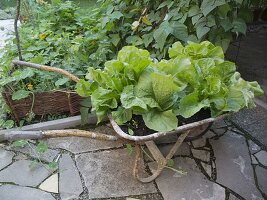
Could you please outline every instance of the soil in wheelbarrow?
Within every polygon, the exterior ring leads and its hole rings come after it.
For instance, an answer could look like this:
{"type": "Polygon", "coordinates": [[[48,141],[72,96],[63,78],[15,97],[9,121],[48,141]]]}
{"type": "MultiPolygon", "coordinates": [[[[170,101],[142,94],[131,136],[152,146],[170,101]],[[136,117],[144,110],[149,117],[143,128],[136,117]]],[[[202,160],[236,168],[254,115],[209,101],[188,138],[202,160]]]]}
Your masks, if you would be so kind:
{"type": "MultiPolygon", "coordinates": [[[[132,130],[134,134],[134,136],[144,136],[152,134],[156,132],[155,130],[150,129],[146,127],[141,115],[133,115],[132,120],[128,122],[124,125],[120,126],[122,130],[126,133],[132,135],[128,132],[132,130]]],[[[184,118],[180,116],[176,118],[178,118],[178,126],[179,126],[192,123],[195,122],[206,119],[211,117],[210,112],[210,110],[205,110],[203,109],[193,116],[189,118],[184,118]]]]}

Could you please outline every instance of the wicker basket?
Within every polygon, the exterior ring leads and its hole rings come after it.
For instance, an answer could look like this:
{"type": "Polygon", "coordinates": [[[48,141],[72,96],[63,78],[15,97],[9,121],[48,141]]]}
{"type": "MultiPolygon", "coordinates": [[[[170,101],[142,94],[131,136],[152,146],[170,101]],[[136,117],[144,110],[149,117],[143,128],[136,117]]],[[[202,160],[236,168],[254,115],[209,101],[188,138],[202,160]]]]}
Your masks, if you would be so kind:
{"type": "Polygon", "coordinates": [[[33,113],[37,116],[41,116],[49,114],[56,114],[69,113],[72,115],[78,114],[80,111],[80,102],[84,99],[74,92],[70,91],[53,91],[51,92],[43,92],[31,94],[29,97],[19,100],[12,100],[12,95],[8,92],[3,92],[2,94],[8,106],[10,107],[12,115],[17,123],[23,118],[30,112],[32,105],[33,107],[33,113]],[[33,95],[35,100],[33,102],[33,95]]]}

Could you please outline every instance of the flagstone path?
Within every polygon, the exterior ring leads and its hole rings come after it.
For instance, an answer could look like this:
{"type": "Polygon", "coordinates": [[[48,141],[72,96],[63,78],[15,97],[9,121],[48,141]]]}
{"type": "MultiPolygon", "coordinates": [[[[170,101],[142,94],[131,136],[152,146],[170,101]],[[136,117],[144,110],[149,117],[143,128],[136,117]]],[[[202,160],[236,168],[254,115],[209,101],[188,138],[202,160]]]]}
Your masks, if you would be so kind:
{"type": "MultiPolygon", "coordinates": [[[[189,199],[210,200],[244,199],[251,200],[262,200],[267,198],[267,147],[264,140],[260,140],[254,137],[253,132],[246,131],[247,121],[253,113],[253,120],[249,126],[251,130],[257,129],[260,122],[263,129],[267,131],[267,123],[262,123],[267,117],[267,111],[259,106],[252,110],[245,110],[227,119],[216,122],[207,134],[198,140],[183,144],[181,149],[175,155],[172,169],[167,168],[163,172],[154,182],[146,184],[140,183],[132,177],[134,154],[130,155],[126,148],[125,144],[117,142],[111,143],[80,138],[59,138],[46,140],[49,150],[41,157],[36,156],[34,141],[24,148],[13,147],[7,143],[1,144],[0,151],[0,199],[6,200],[57,199],[67,200],[86,199],[148,199],[185,200],[189,199]],[[58,167],[55,171],[47,169],[46,164],[55,159],[58,163],[58,167]],[[183,169],[187,174],[180,174],[173,169],[183,169]],[[37,158],[41,159],[38,164],[32,162],[37,158]]],[[[144,176],[154,171],[155,164],[151,159],[145,156],[144,165],[144,176]]],[[[173,141],[172,137],[169,141],[165,139],[157,142],[162,152],[166,153],[173,141]]],[[[113,134],[113,130],[107,125],[102,125],[92,130],[113,134]]]]}

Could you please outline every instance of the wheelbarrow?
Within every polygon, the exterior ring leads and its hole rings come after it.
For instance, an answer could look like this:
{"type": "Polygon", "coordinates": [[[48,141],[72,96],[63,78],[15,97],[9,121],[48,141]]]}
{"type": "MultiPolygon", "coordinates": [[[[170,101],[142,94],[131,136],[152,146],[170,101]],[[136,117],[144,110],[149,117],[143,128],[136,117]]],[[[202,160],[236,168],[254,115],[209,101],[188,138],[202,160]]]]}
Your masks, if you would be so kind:
{"type": "MultiPolygon", "coordinates": [[[[175,129],[171,131],[165,132],[157,132],[149,135],[143,136],[132,136],[125,133],[120,127],[113,119],[109,114],[108,119],[116,134],[117,135],[110,135],[99,133],[76,129],[60,130],[34,131],[11,131],[0,134],[0,142],[8,140],[8,141],[24,139],[42,139],[58,137],[67,137],[71,136],[80,137],[84,137],[93,139],[102,140],[114,141],[121,140],[126,143],[134,144],[136,150],[135,161],[133,169],[133,174],[135,178],[141,182],[146,183],[150,182],[156,179],[161,173],[163,169],[167,166],[168,162],[174,155],[184,141],[191,141],[197,139],[207,132],[211,125],[214,121],[219,120],[225,117],[227,115],[222,115],[216,118],[208,118],[203,120],[180,126],[175,129]],[[157,164],[157,168],[151,176],[145,177],[140,177],[138,171],[142,155],[142,145],[146,145],[149,151],[155,160],[157,164]],[[159,138],[164,137],[171,135],[172,134],[177,134],[178,136],[177,140],[170,150],[165,158],[154,141],[159,138]]],[[[33,68],[47,71],[51,71],[60,73],[66,76],[77,83],[80,79],[66,71],[58,68],[47,66],[21,61],[16,60],[12,63],[19,66],[25,66],[33,68]]]]}

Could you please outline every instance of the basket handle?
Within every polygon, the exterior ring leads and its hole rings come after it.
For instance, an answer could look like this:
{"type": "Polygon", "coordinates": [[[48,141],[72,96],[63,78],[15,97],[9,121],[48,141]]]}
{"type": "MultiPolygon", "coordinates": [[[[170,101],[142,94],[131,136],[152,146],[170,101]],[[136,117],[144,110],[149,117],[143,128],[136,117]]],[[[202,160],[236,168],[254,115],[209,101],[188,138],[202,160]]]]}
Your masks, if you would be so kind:
{"type": "Polygon", "coordinates": [[[67,71],[60,68],[54,67],[43,65],[32,63],[18,60],[14,60],[11,62],[15,65],[22,66],[24,66],[37,69],[47,71],[54,72],[62,74],[72,80],[72,81],[79,82],[80,79],[74,75],[67,71]]]}

